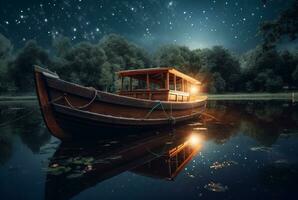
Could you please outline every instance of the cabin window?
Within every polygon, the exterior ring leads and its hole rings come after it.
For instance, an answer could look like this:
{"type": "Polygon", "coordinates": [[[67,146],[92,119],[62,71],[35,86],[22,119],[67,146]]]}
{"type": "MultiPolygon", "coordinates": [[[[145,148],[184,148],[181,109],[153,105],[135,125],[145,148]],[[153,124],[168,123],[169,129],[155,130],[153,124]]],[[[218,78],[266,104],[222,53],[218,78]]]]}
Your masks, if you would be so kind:
{"type": "MultiPolygon", "coordinates": [[[[122,85],[123,83],[121,90],[124,91],[144,90],[147,90],[147,74],[143,75],[139,75],[130,77],[122,77],[122,85]]],[[[149,82],[149,90],[155,90],[164,89],[165,87],[165,83],[163,79],[164,75],[165,74],[159,73],[161,74],[148,74],[149,82]]]]}
{"type": "Polygon", "coordinates": [[[178,77],[176,79],[176,90],[179,91],[183,91],[182,88],[182,79],[178,77]]]}
{"type": "Polygon", "coordinates": [[[129,83],[130,81],[128,77],[122,77],[121,80],[122,81],[121,86],[120,86],[122,91],[128,91],[129,89],[129,83]]]}
{"type": "Polygon", "coordinates": [[[175,74],[170,74],[169,79],[169,89],[171,90],[184,92],[186,91],[185,89],[186,83],[185,85],[185,80],[180,77],[173,75],[175,74]]]}
{"type": "Polygon", "coordinates": [[[138,79],[132,79],[134,80],[133,83],[134,81],[133,90],[142,90],[146,89],[146,81],[138,79]]]}
{"type": "Polygon", "coordinates": [[[150,90],[156,90],[163,89],[165,88],[164,75],[163,73],[158,73],[154,74],[149,74],[149,80],[150,86],[150,90]]]}

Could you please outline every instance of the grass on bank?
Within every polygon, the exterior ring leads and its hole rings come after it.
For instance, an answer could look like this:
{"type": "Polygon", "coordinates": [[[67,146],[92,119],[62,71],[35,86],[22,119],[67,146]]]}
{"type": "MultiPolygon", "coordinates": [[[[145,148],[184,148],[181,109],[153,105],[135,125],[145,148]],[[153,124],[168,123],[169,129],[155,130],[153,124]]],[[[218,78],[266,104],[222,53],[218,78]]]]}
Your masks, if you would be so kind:
{"type": "Polygon", "coordinates": [[[285,93],[244,93],[226,94],[207,94],[209,100],[285,100],[298,101],[298,92],[289,92],[285,93]]]}
{"type": "MultiPolygon", "coordinates": [[[[298,101],[298,92],[289,92],[285,93],[245,93],[225,94],[205,94],[203,95],[207,95],[209,100],[287,100],[294,101],[292,102],[298,101]]],[[[34,95],[24,95],[22,96],[0,96],[0,100],[1,102],[8,101],[30,101],[37,100],[37,97],[34,95]]]]}

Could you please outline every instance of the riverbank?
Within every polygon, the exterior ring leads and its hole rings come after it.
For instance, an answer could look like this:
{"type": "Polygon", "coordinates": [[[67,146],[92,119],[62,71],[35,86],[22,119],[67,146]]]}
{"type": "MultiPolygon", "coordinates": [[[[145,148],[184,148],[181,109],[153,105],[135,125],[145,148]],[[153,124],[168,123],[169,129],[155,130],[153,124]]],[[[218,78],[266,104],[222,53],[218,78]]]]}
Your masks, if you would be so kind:
{"type": "MultiPolygon", "coordinates": [[[[297,102],[298,100],[298,92],[292,93],[293,92],[289,92],[287,93],[246,93],[226,94],[205,94],[207,95],[209,100],[288,100],[293,102],[297,102]]],[[[30,95],[26,96],[0,96],[0,102],[11,101],[33,101],[37,100],[37,97],[33,95],[30,95]]]]}
{"type": "Polygon", "coordinates": [[[37,96],[31,95],[33,96],[0,96],[0,101],[28,101],[37,100],[37,96]]]}
{"type": "MultiPolygon", "coordinates": [[[[226,94],[205,94],[207,95],[209,100],[287,100],[291,101],[296,102],[298,101],[298,92],[292,93],[293,92],[288,92],[286,93],[246,93],[226,94]]],[[[31,96],[0,96],[0,101],[32,101],[37,100],[37,97],[33,95],[29,95],[31,96]]]]}
{"type": "Polygon", "coordinates": [[[286,93],[245,93],[227,94],[207,94],[209,100],[287,100],[291,101],[296,102],[298,101],[298,92],[290,92],[286,93]]]}

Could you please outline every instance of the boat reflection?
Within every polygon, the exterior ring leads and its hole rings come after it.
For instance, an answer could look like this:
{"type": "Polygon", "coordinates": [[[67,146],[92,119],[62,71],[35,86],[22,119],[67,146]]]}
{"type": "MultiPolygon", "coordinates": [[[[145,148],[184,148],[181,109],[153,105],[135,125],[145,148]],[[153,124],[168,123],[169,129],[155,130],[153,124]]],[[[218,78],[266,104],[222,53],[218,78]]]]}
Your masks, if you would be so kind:
{"type": "Polygon", "coordinates": [[[173,180],[190,160],[195,156],[202,147],[202,143],[200,141],[200,134],[192,133],[185,141],[170,149],[164,153],[160,156],[132,170],[134,172],[138,174],[154,178],[173,180]]]}
{"type": "Polygon", "coordinates": [[[46,199],[69,199],[82,191],[91,187],[103,181],[126,171],[130,171],[142,175],[169,180],[173,180],[183,168],[197,153],[202,147],[203,136],[198,131],[194,132],[193,127],[189,126],[188,128],[185,127],[171,131],[167,130],[147,136],[141,135],[132,136],[125,138],[101,141],[91,144],[63,143],[61,144],[51,159],[50,163],[47,170],[47,178],[45,192],[46,199]]]}

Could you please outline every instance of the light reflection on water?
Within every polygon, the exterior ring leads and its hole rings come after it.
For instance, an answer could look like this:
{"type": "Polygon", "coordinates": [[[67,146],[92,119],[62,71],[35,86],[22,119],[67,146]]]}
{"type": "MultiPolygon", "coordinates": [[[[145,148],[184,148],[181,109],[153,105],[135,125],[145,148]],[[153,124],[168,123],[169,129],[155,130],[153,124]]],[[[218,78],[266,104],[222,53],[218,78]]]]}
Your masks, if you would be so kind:
{"type": "Polygon", "coordinates": [[[287,102],[268,101],[256,102],[222,102],[211,101],[208,105],[207,113],[200,120],[173,130],[160,130],[151,134],[133,135],[127,133],[127,137],[99,140],[91,144],[63,143],[50,135],[45,127],[37,107],[36,103],[22,104],[17,103],[0,105],[0,189],[1,199],[117,199],[121,197],[129,197],[129,199],[141,199],[164,198],[179,199],[183,198],[192,199],[202,198],[207,199],[219,198],[230,199],[249,199],[254,198],[263,199],[268,198],[283,199],[292,197],[295,193],[295,183],[298,177],[298,146],[298,106],[287,102]]]}

